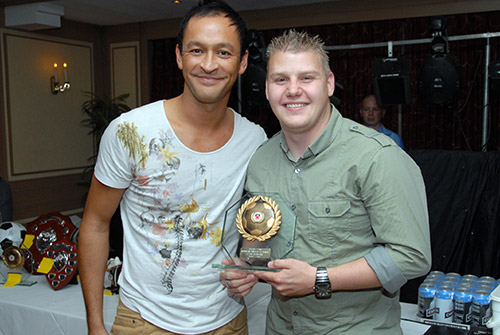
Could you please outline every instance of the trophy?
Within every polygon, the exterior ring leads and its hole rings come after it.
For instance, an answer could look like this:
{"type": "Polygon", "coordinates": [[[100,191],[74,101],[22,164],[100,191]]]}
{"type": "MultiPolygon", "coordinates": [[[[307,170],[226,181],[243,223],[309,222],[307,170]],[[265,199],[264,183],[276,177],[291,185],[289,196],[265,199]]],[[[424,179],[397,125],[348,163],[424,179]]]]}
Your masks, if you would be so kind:
{"type": "Polygon", "coordinates": [[[295,234],[296,216],[278,193],[256,194],[248,193],[225,212],[224,227],[221,237],[221,246],[233,264],[213,264],[212,267],[222,269],[236,269],[248,271],[279,271],[274,269],[270,269],[266,264],[271,260],[283,258],[293,250],[295,234]],[[228,250],[226,232],[231,225],[235,225],[240,236],[240,239],[236,255],[231,255],[228,250]],[[236,208],[238,208],[235,222],[233,219],[236,208]]]}
{"type": "Polygon", "coordinates": [[[30,280],[31,273],[23,270],[23,266],[27,263],[31,263],[32,255],[28,248],[26,233],[26,228],[20,223],[12,221],[0,222],[0,285],[7,286],[13,286],[18,285],[31,286],[37,283],[36,281],[30,280]]]}

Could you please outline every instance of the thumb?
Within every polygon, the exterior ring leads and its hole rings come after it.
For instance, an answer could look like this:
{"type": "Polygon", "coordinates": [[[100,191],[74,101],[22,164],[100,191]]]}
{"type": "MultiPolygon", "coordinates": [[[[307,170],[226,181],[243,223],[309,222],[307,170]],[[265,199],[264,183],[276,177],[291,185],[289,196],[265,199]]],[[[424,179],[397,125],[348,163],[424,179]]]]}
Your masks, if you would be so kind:
{"type": "Polygon", "coordinates": [[[275,266],[275,261],[272,261],[268,262],[267,266],[272,269],[273,269],[277,268],[275,266]]]}

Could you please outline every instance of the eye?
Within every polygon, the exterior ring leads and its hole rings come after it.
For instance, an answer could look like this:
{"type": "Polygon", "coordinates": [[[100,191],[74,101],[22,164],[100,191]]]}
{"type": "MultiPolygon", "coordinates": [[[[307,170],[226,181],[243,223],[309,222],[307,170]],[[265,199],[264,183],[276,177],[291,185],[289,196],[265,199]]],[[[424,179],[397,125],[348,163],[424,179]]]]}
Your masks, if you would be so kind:
{"type": "Polygon", "coordinates": [[[231,55],[231,53],[230,52],[225,50],[221,50],[220,52],[219,50],[219,55],[225,57],[230,57],[231,55]]]}
{"type": "Polygon", "coordinates": [[[313,74],[306,74],[302,76],[301,81],[304,82],[310,82],[316,79],[316,76],[313,74]]]}
{"type": "Polygon", "coordinates": [[[195,54],[199,54],[203,52],[201,51],[203,50],[196,48],[189,50],[189,53],[195,54]]]}

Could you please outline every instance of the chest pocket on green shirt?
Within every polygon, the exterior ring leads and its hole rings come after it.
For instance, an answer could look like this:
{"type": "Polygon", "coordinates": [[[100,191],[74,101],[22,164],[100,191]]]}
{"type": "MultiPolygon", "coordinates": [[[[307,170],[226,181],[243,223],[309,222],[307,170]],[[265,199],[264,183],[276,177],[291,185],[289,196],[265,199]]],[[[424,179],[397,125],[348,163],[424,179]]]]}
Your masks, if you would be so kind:
{"type": "Polygon", "coordinates": [[[349,237],[351,235],[350,228],[349,211],[351,207],[350,201],[347,199],[328,199],[330,200],[312,201],[308,203],[309,220],[308,224],[309,228],[309,235],[310,239],[322,244],[333,245],[342,241],[349,237]]]}

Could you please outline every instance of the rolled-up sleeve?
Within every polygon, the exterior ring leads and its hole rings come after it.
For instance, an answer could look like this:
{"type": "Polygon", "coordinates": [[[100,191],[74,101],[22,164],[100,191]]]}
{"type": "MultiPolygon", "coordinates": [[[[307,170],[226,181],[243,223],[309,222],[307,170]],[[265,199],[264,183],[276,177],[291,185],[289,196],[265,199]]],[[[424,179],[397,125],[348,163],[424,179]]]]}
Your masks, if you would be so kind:
{"type": "Polygon", "coordinates": [[[392,258],[385,249],[385,248],[381,246],[377,246],[368,253],[365,258],[369,265],[374,271],[385,290],[391,293],[395,293],[403,285],[408,281],[392,258]]]}
{"type": "Polygon", "coordinates": [[[366,167],[365,171],[360,181],[360,188],[362,192],[363,201],[368,211],[375,238],[374,248],[364,257],[375,272],[379,280],[387,291],[394,293],[408,280],[424,275],[429,271],[431,264],[431,255],[429,225],[425,187],[419,167],[415,163],[406,153],[394,146],[381,148],[366,167]]]}

